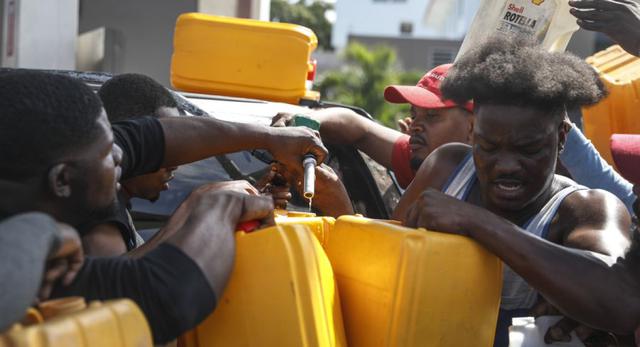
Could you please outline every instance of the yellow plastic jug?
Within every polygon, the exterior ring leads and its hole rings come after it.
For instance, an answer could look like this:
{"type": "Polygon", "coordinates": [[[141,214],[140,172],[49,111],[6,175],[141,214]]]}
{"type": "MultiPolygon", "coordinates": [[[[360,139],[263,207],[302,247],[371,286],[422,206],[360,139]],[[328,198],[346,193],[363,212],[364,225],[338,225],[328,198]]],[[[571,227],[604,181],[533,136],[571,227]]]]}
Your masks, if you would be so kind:
{"type": "Polygon", "coordinates": [[[586,60],[597,72],[609,91],[609,95],[596,105],[582,109],[584,134],[589,138],[600,153],[610,164],[614,165],[610,150],[610,136],[615,133],[640,133],[640,118],[637,111],[640,106],[640,58],[627,53],[619,45],[614,45],[603,51],[598,52],[586,60]]]}
{"type": "Polygon", "coordinates": [[[298,104],[301,98],[319,100],[318,92],[307,90],[308,74],[315,72],[315,66],[309,57],[317,46],[317,38],[311,29],[293,24],[267,22],[248,19],[231,18],[194,13],[180,15],[176,24],[174,36],[174,49],[171,68],[171,82],[176,89],[189,92],[253,98],[298,104]]]}
{"type": "Polygon", "coordinates": [[[281,225],[303,225],[309,228],[316,237],[323,248],[326,246],[326,242],[333,227],[335,222],[335,218],[331,217],[317,216],[313,213],[309,213],[293,211],[280,210],[276,210],[274,212],[276,224],[281,225]]]}
{"type": "Polygon", "coordinates": [[[482,0],[475,16],[464,39],[456,59],[460,57],[469,50],[479,45],[490,35],[497,32],[527,34],[533,36],[540,42],[541,46],[550,51],[564,51],[570,40],[573,33],[579,28],[574,17],[569,12],[568,0],[482,0]]]}
{"type": "Polygon", "coordinates": [[[347,343],[352,347],[397,346],[462,346],[487,347],[492,346],[499,307],[502,281],[502,265],[500,260],[470,239],[454,235],[406,228],[393,223],[351,216],[339,217],[327,241],[326,250],[334,271],[340,293],[347,343]]]}
{"type": "MultiPolygon", "coordinates": [[[[150,329],[142,312],[133,302],[127,299],[121,299],[103,302],[92,302],[88,308],[78,310],[74,308],[70,310],[65,309],[57,311],[56,315],[52,315],[45,322],[25,327],[16,326],[4,335],[0,335],[0,347],[140,347],[153,346],[150,329]]],[[[48,313],[53,314],[53,310],[48,313]]]]}
{"type": "Polygon", "coordinates": [[[232,346],[345,346],[345,341],[339,297],[330,264],[317,239],[306,225],[280,225],[248,233],[236,232],[237,247],[235,265],[228,285],[214,312],[200,325],[180,338],[179,345],[185,347],[232,346]]]}
{"type": "Polygon", "coordinates": [[[42,316],[45,320],[54,317],[75,312],[78,312],[86,309],[86,300],[82,297],[73,296],[71,297],[66,297],[45,301],[38,305],[38,309],[42,316]]]}

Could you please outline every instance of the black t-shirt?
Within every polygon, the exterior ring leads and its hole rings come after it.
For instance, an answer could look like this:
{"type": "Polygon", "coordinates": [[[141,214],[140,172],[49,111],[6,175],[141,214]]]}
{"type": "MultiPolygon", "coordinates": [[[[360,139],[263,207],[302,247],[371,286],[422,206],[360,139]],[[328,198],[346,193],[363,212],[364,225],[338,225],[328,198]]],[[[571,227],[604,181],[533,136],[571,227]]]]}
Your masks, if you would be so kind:
{"type": "Polygon", "coordinates": [[[154,172],[160,169],[164,160],[165,150],[165,139],[162,127],[158,119],[150,116],[144,116],[112,123],[112,127],[114,135],[114,141],[123,151],[123,156],[121,165],[122,171],[121,181],[137,176],[154,172]]]}
{"type": "MultiPolygon", "coordinates": [[[[171,341],[206,318],[216,306],[216,296],[197,264],[179,249],[168,244],[162,244],[141,258],[135,259],[124,257],[94,258],[88,257],[73,283],[67,287],[59,285],[53,291],[52,298],[76,295],[84,296],[88,300],[104,300],[118,298],[130,298],[142,309],[151,327],[155,343],[160,344],[171,341]]],[[[114,141],[123,151],[121,180],[157,171],[161,166],[164,159],[164,133],[159,121],[152,117],[142,117],[113,123],[114,141]]],[[[127,228],[122,214],[109,219],[127,228]]],[[[126,212],[126,206],[120,206],[120,212],[126,212]]],[[[123,236],[126,242],[129,234],[128,230],[123,236]]],[[[108,222],[106,219],[98,222],[108,222]]]]}
{"type": "Polygon", "coordinates": [[[127,251],[130,251],[140,246],[139,241],[140,237],[138,235],[128,210],[131,209],[127,202],[127,199],[121,190],[117,195],[117,204],[113,214],[103,217],[105,218],[95,219],[77,226],[77,229],[80,235],[85,235],[91,231],[95,226],[103,224],[111,224],[118,228],[125,243],[127,251]]]}
{"type": "Polygon", "coordinates": [[[179,249],[171,245],[164,243],[137,260],[126,257],[94,258],[88,257],[73,283],[66,288],[59,284],[53,291],[52,298],[79,295],[89,300],[105,300],[119,298],[128,298],[134,301],[141,309],[149,322],[155,343],[160,344],[166,343],[176,338],[202,321],[213,311],[216,305],[216,296],[197,264],[179,249]]]}

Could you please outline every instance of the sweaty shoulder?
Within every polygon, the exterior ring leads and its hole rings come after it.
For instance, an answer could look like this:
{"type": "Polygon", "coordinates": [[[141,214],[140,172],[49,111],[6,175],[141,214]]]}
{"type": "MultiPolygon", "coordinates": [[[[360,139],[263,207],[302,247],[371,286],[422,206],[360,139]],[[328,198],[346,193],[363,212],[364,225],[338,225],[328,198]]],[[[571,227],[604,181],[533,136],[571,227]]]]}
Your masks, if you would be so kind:
{"type": "Polygon", "coordinates": [[[420,195],[427,188],[441,189],[458,166],[472,150],[471,146],[460,143],[450,143],[441,146],[432,152],[424,161],[421,165],[414,179],[403,195],[396,208],[393,214],[395,219],[400,219],[406,212],[408,208],[420,195]]]}
{"type": "Polygon", "coordinates": [[[92,229],[82,236],[83,249],[87,255],[108,257],[115,256],[119,256],[127,252],[127,248],[123,238],[123,233],[118,224],[106,222],[93,226],[92,229]]]}
{"type": "Polygon", "coordinates": [[[472,150],[471,146],[460,143],[450,143],[441,146],[432,152],[421,165],[417,173],[414,182],[418,181],[423,190],[428,187],[437,189],[441,189],[454,171],[472,150]]]}
{"type": "Polygon", "coordinates": [[[624,204],[615,196],[607,191],[599,189],[586,189],[574,192],[567,196],[562,203],[556,215],[556,221],[564,232],[558,236],[562,244],[571,247],[579,248],[613,256],[622,256],[630,243],[630,237],[629,232],[631,224],[631,218],[624,204]]]}

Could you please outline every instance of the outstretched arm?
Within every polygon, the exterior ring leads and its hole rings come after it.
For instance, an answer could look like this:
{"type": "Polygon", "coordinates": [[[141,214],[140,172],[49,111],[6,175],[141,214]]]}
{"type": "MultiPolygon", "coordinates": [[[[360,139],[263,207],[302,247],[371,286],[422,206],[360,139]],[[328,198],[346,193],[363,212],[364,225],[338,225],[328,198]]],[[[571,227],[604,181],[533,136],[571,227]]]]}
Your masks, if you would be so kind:
{"type": "MultiPolygon", "coordinates": [[[[364,152],[377,162],[389,169],[392,169],[391,158],[394,144],[403,134],[393,129],[386,127],[359,115],[353,111],[346,108],[329,108],[320,110],[304,115],[320,122],[320,133],[324,141],[328,143],[351,145],[364,152]]],[[[273,119],[272,126],[277,127],[288,126],[294,115],[286,113],[280,113],[273,119]]]]}
{"type": "MultiPolygon", "coordinates": [[[[617,221],[605,218],[610,224],[600,226],[598,230],[577,229],[566,236],[566,245],[592,248],[596,251],[574,249],[553,243],[532,235],[510,222],[482,208],[455,199],[431,189],[423,193],[407,215],[404,224],[411,227],[419,227],[469,236],[495,254],[542,294],[548,301],[567,315],[583,323],[596,328],[628,335],[640,324],[640,280],[620,259],[616,264],[614,257],[624,251],[626,232],[618,229],[625,224],[623,213],[622,220],[617,221]]],[[[605,200],[605,209],[614,209],[610,217],[614,218],[623,208],[621,202],[613,203],[605,200]]]]}
{"type": "Polygon", "coordinates": [[[574,124],[568,132],[564,150],[560,153],[559,158],[563,165],[569,172],[574,180],[579,183],[593,189],[602,189],[611,192],[621,200],[626,206],[630,213],[634,212],[632,207],[636,197],[633,191],[633,185],[621,176],[602,158],[597,150],[593,145],[574,124]]]}
{"type": "Polygon", "coordinates": [[[327,152],[318,135],[309,129],[301,127],[287,129],[268,127],[252,124],[228,122],[206,117],[168,117],[159,120],[164,131],[165,147],[165,153],[163,167],[170,167],[192,162],[220,154],[252,149],[265,149],[272,153],[275,159],[287,165],[294,165],[301,166],[303,155],[310,153],[314,154],[321,163],[324,159],[327,152]]]}

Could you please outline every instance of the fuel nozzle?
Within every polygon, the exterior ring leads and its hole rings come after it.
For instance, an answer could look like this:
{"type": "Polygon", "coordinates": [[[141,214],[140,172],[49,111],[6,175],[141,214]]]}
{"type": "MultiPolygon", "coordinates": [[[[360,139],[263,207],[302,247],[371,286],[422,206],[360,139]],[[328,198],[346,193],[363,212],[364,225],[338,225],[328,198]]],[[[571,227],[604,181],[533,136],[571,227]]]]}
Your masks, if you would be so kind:
{"type": "MultiPolygon", "coordinates": [[[[303,186],[303,196],[309,200],[310,206],[315,193],[315,169],[317,165],[317,158],[312,154],[308,153],[303,158],[304,179],[303,186]]],[[[302,126],[318,131],[320,127],[320,123],[313,119],[301,114],[297,114],[293,116],[292,126],[302,126]]]]}
{"type": "Polygon", "coordinates": [[[317,165],[316,157],[311,154],[306,154],[303,159],[304,178],[303,187],[303,194],[305,198],[309,200],[313,199],[315,192],[315,169],[317,165]]]}

